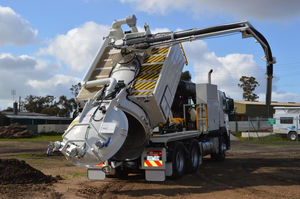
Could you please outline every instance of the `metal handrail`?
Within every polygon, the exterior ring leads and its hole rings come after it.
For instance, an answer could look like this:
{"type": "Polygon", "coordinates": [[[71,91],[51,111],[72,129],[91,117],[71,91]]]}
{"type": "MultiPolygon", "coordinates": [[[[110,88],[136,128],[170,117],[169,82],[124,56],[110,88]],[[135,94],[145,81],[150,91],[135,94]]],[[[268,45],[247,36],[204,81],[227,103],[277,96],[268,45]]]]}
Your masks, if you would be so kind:
{"type": "Polygon", "coordinates": [[[196,107],[196,128],[197,130],[201,129],[199,127],[199,122],[197,121],[205,121],[205,128],[206,132],[208,129],[208,125],[207,110],[207,104],[197,104],[196,107]],[[202,117],[203,113],[203,109],[204,109],[205,117],[202,117]],[[200,113],[199,115],[199,111],[200,109],[200,113]],[[200,118],[199,116],[200,114],[200,118]]]}

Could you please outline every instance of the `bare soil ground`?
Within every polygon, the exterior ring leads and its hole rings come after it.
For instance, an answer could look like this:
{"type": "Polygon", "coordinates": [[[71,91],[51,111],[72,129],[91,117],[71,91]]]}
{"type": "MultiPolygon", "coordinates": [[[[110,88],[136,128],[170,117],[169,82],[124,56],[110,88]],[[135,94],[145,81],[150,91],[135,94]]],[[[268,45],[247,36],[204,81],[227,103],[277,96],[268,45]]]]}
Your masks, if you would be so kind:
{"type": "Polygon", "coordinates": [[[0,141],[0,158],[16,158],[25,161],[33,167],[40,170],[45,174],[54,176],[59,175],[64,179],[52,184],[32,184],[0,185],[0,198],[170,198],[203,198],[207,199],[218,198],[238,199],[243,198],[247,199],[262,198],[266,199],[271,198],[300,198],[300,147],[296,145],[290,146],[270,146],[234,141],[232,143],[232,148],[228,153],[227,159],[223,162],[215,162],[206,157],[203,164],[196,174],[189,174],[178,180],[168,180],[164,182],[149,182],[145,181],[142,175],[132,175],[126,180],[122,180],[113,178],[109,178],[104,181],[88,181],[86,175],[86,169],[73,166],[61,156],[46,157],[45,150],[47,143],[36,143],[33,145],[29,142],[24,143],[0,141]]]}

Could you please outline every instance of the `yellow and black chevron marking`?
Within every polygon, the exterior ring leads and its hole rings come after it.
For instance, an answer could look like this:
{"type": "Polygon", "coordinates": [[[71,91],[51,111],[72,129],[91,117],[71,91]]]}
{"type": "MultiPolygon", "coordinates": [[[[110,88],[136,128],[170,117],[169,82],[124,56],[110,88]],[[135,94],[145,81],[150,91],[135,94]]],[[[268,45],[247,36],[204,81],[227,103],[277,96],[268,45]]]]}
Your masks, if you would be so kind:
{"type": "Polygon", "coordinates": [[[154,92],[150,91],[144,91],[140,92],[132,92],[128,95],[133,96],[139,96],[150,95],[154,92]]]}
{"type": "Polygon", "coordinates": [[[156,81],[152,81],[148,82],[139,82],[135,83],[131,89],[132,90],[147,90],[154,89],[155,85],[156,85],[156,81]]]}
{"type": "Polygon", "coordinates": [[[140,75],[136,78],[136,82],[141,81],[153,80],[157,80],[159,76],[160,73],[158,72],[156,73],[145,73],[140,75]]]}
{"type": "Polygon", "coordinates": [[[169,49],[170,48],[153,48],[151,52],[151,54],[167,54],[167,53],[169,49]]]}
{"type": "Polygon", "coordinates": [[[163,64],[160,62],[164,62],[166,58],[169,48],[153,48],[151,52],[151,56],[146,57],[141,68],[141,72],[139,76],[136,78],[134,83],[130,90],[130,95],[133,96],[140,96],[149,95],[153,94],[156,84],[160,74],[161,68],[162,70],[163,64]],[[160,64],[155,64],[158,63],[160,64]]]}
{"type": "Polygon", "coordinates": [[[166,55],[159,55],[155,56],[151,56],[147,57],[144,59],[144,63],[151,63],[160,62],[164,62],[166,58],[166,55]]]}
{"type": "Polygon", "coordinates": [[[143,65],[141,68],[141,72],[154,71],[160,71],[162,67],[163,64],[154,64],[150,65],[143,65]]]}

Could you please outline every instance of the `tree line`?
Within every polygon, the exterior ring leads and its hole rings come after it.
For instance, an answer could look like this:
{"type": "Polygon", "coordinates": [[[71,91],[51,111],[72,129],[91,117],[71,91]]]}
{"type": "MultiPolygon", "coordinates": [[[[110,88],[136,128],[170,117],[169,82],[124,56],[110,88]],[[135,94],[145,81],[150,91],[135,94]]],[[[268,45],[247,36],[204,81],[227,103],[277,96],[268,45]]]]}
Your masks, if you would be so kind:
{"type": "MultiPolygon", "coordinates": [[[[21,102],[23,109],[28,112],[33,112],[37,113],[46,114],[52,116],[68,117],[77,110],[77,104],[74,97],[69,99],[63,95],[57,98],[51,95],[48,95],[44,97],[40,96],[30,95],[25,98],[25,100],[21,102]]],[[[242,76],[238,85],[243,91],[243,98],[247,101],[255,101],[258,99],[258,95],[255,94],[254,91],[259,84],[254,77],[242,76]]],[[[71,86],[70,91],[75,98],[77,96],[81,88],[81,83],[76,84],[71,86]]],[[[181,79],[187,81],[191,81],[191,75],[188,70],[182,73],[181,79]]],[[[8,107],[5,111],[12,111],[12,107],[8,107]]]]}
{"type": "MultiPolygon", "coordinates": [[[[43,96],[28,95],[24,100],[20,101],[21,106],[24,111],[44,114],[52,116],[69,117],[70,117],[72,113],[77,110],[77,104],[75,100],[75,98],[69,98],[69,99],[64,95],[61,96],[57,98],[51,95],[43,96]]],[[[76,97],[78,94],[81,88],[81,84],[79,83],[74,85],[70,88],[71,93],[76,97]]],[[[9,107],[4,111],[13,111],[13,108],[9,107]]]]}

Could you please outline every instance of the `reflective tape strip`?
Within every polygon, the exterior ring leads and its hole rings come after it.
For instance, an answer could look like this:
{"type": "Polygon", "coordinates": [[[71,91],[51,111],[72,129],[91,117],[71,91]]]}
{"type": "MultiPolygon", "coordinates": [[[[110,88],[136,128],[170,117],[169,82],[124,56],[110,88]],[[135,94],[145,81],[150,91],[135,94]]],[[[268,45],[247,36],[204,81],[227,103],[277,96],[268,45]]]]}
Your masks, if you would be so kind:
{"type": "Polygon", "coordinates": [[[100,167],[107,166],[107,162],[103,162],[103,163],[98,164],[95,166],[100,167]]]}
{"type": "Polygon", "coordinates": [[[144,167],[162,167],[163,165],[162,161],[161,160],[159,161],[145,160],[144,163],[144,167]]]}

